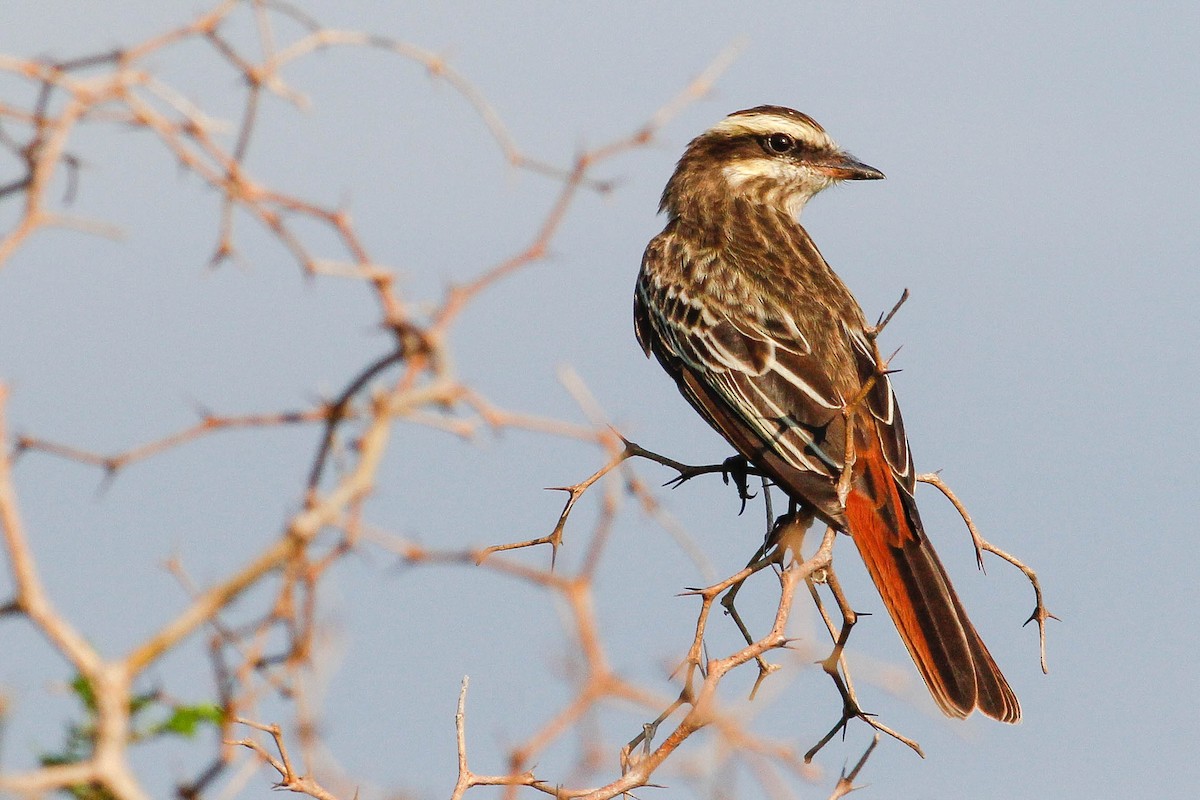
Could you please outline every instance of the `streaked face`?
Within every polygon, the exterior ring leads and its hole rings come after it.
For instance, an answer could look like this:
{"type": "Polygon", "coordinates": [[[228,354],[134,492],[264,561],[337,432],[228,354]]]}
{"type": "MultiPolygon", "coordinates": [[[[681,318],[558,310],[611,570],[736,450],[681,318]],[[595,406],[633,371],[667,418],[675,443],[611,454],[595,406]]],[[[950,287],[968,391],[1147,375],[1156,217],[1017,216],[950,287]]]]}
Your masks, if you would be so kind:
{"type": "Polygon", "coordinates": [[[841,150],[818,123],[800,112],[777,106],[761,106],[731,114],[692,142],[680,165],[681,169],[718,169],[726,191],[750,197],[765,204],[782,207],[795,216],[809,199],[823,189],[842,180],[882,179],[882,173],[857,161],[841,150]]]}

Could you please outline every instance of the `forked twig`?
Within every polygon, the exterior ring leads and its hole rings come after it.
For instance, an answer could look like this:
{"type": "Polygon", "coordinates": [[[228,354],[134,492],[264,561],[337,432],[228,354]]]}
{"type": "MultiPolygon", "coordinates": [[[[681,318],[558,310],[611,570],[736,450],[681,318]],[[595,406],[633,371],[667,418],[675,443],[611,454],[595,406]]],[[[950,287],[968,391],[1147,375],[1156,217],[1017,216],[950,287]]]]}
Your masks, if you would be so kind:
{"type": "Polygon", "coordinates": [[[873,738],[871,743],[864,752],[855,765],[849,772],[843,771],[833,791],[828,800],[837,800],[862,787],[853,785],[855,780],[865,765],[868,759],[878,745],[881,736],[877,733],[873,738]]]}
{"type": "Polygon", "coordinates": [[[816,576],[808,582],[808,587],[815,605],[834,643],[832,652],[820,662],[823,670],[833,681],[843,701],[841,718],[820,741],[805,754],[805,763],[809,762],[839,732],[844,732],[850,720],[858,718],[876,730],[893,738],[907,746],[923,758],[923,750],[916,741],[899,733],[862,709],[857,698],[844,652],[851,631],[860,615],[852,609],[831,565],[821,575],[822,581],[817,581],[816,576]],[[842,621],[841,627],[836,626],[821,600],[816,586],[817,582],[824,582],[829,588],[838,606],[842,621]]]}
{"type": "Polygon", "coordinates": [[[280,726],[276,724],[265,724],[238,717],[234,722],[269,734],[273,739],[278,757],[272,754],[257,740],[249,737],[238,740],[227,740],[226,744],[244,747],[252,751],[265,763],[276,771],[281,778],[276,787],[311,796],[317,800],[338,800],[337,796],[323,787],[320,783],[310,776],[297,774],[290,759],[280,726]]]}
{"type": "Polygon", "coordinates": [[[902,292],[901,296],[888,313],[880,316],[875,325],[868,328],[867,333],[868,337],[873,340],[879,336],[885,328],[892,320],[910,296],[909,290],[906,287],[902,292]]]}
{"type": "MultiPolygon", "coordinates": [[[[752,571],[728,589],[720,601],[726,612],[733,620],[747,643],[751,644],[754,640],[736,607],[736,597],[751,575],[768,566],[781,566],[789,554],[796,558],[801,558],[803,537],[813,522],[813,515],[793,512],[778,519],[772,526],[762,545],[745,567],[752,571]]],[[[768,663],[761,655],[755,658],[759,673],[749,695],[749,699],[753,700],[765,679],[781,667],[777,664],[768,663]]]]}
{"type": "Polygon", "coordinates": [[[530,770],[517,775],[481,775],[473,773],[468,766],[465,723],[466,719],[466,700],[469,678],[464,676],[461,686],[455,719],[458,776],[450,800],[461,800],[467,790],[475,786],[485,785],[490,786],[530,786],[552,795],[556,794],[556,789],[536,779],[530,770]]]}
{"type": "Polygon", "coordinates": [[[990,552],[1020,570],[1030,583],[1035,594],[1035,608],[1025,623],[1036,622],[1039,631],[1040,657],[1041,668],[1044,674],[1048,673],[1048,667],[1046,651],[1046,622],[1050,619],[1060,619],[1049,612],[1045,604],[1039,578],[1034,570],[1012,555],[990,543],[982,537],[965,506],[937,473],[924,473],[916,476],[916,480],[934,486],[952,503],[970,532],[975,550],[978,568],[984,570],[983,552],[990,552]]]}

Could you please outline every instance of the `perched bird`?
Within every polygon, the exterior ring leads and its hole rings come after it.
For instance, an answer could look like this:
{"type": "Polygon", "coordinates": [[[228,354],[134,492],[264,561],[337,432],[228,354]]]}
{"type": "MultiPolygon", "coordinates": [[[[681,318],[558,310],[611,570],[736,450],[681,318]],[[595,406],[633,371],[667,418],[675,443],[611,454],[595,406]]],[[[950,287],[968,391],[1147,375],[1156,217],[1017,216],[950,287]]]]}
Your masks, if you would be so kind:
{"type": "Polygon", "coordinates": [[[647,355],[653,354],[702,417],[804,510],[852,538],[897,629],[935,701],[948,716],[963,718],[975,710],[1006,723],[1020,720],[1019,702],[969,619],[923,529],[915,500],[913,463],[889,376],[861,307],[822,256],[797,218],[810,197],[843,180],[879,180],[885,175],[842,151],[819,124],[803,113],[779,106],[761,106],[733,113],[689,143],[663,193],[659,210],[669,215],[666,227],[645,250],[635,294],[635,333],[647,355]]]}

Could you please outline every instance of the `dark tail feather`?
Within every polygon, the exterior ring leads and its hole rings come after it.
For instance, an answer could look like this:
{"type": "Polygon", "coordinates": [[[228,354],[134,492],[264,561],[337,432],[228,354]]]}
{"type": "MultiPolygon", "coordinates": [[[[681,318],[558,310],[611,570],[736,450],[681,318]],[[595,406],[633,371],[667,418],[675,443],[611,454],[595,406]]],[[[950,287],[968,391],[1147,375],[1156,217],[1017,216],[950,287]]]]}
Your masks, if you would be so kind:
{"type": "Polygon", "coordinates": [[[949,716],[963,718],[976,709],[997,720],[1014,723],[1020,720],[1019,702],[967,616],[938,557],[921,531],[915,530],[898,492],[894,478],[877,444],[874,449],[858,455],[855,467],[855,484],[846,501],[846,513],[851,534],[888,611],[909,652],[937,704],[949,716]]]}

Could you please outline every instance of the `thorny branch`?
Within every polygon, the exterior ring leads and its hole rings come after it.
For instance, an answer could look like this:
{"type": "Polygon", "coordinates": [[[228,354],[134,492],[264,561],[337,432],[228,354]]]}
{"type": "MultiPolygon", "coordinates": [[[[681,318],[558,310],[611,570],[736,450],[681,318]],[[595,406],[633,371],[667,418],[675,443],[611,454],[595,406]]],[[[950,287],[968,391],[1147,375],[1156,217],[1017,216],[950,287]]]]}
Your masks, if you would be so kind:
{"type": "Polygon", "coordinates": [[[850,771],[842,773],[829,800],[838,800],[859,788],[854,783],[868,759],[880,742],[880,738],[877,733],[873,738],[871,743],[850,771]]]}
{"type": "MultiPolygon", "coordinates": [[[[86,679],[97,700],[94,750],[80,761],[21,772],[0,772],[0,792],[32,796],[93,786],[123,800],[148,797],[129,759],[134,683],[201,627],[211,630],[208,649],[223,715],[222,738],[227,746],[195,779],[178,785],[179,796],[197,797],[220,781],[244,753],[243,766],[266,765],[280,777],[276,786],[324,800],[336,797],[325,774],[317,781],[316,713],[302,678],[314,659],[316,589],[326,572],[364,539],[395,552],[408,564],[451,563],[478,566],[537,586],[565,605],[583,668],[575,697],[508,753],[507,773],[479,775],[468,768],[465,679],[455,717],[458,769],[454,800],[476,785],[504,786],[508,798],[523,786],[557,797],[610,798],[643,787],[689,737],[706,730],[737,752],[763,757],[787,773],[809,781],[816,774],[790,746],[755,737],[727,713],[717,691],[726,674],[754,660],[760,683],[776,669],[763,656],[789,645],[786,630],[797,586],[806,583],[834,640],[834,650],[823,664],[843,696],[842,728],[854,717],[908,742],[859,710],[843,652],[855,618],[832,570],[833,530],[827,530],[816,553],[804,558],[799,542],[810,521],[790,515],[777,532],[742,571],[690,593],[701,599],[696,624],[679,672],[680,689],[673,699],[621,678],[609,664],[593,607],[593,580],[625,490],[693,555],[703,574],[712,571],[627,462],[637,456],[676,470],[675,485],[710,472],[734,481],[743,504],[752,497],[746,479],[760,474],[744,462],[692,467],[647,450],[615,434],[584,396],[581,382],[563,378],[592,423],[583,425],[501,408],[455,373],[448,340],[456,321],[496,284],[545,257],[581,191],[610,191],[613,183],[594,174],[598,165],[652,141],[681,108],[706,94],[737,51],[732,47],[632,134],[583,152],[564,168],[525,153],[481,91],[444,58],[407,42],[360,32],[327,29],[294,7],[275,0],[222,0],[187,23],[128,47],[58,62],[0,55],[0,71],[37,89],[29,107],[0,100],[0,146],[20,163],[24,173],[0,184],[0,199],[21,202],[18,222],[0,237],[0,270],[41,230],[57,227],[113,236],[112,225],[66,214],[81,175],[71,142],[83,126],[115,124],[150,133],[155,144],[221,197],[212,265],[239,257],[235,219],[249,219],[266,231],[309,276],[357,280],[370,292],[390,341],[386,353],[366,362],[334,397],[289,411],[220,415],[202,409],[196,423],[116,453],[99,453],[31,434],[9,440],[4,418],[6,389],[0,384],[0,520],[14,588],[0,614],[23,617],[86,679]],[[507,163],[557,180],[558,192],[523,247],[449,290],[429,311],[398,292],[395,273],[374,259],[347,211],[277,190],[252,172],[247,160],[268,94],[301,108],[308,101],[285,77],[285,68],[313,52],[337,48],[375,48],[421,66],[432,80],[443,82],[473,108],[507,163]],[[120,657],[105,658],[53,604],[39,578],[11,475],[19,455],[39,453],[97,467],[111,480],[126,468],[221,432],[311,424],[321,427],[301,507],[259,553],[210,586],[195,586],[177,560],[168,566],[188,591],[183,610],[120,657]],[[471,550],[437,551],[377,531],[365,521],[364,508],[397,421],[436,427],[466,438],[487,430],[520,429],[590,442],[606,452],[605,464],[576,485],[558,487],[568,498],[549,535],[471,550]],[[534,776],[535,765],[549,747],[580,728],[599,706],[612,704],[654,718],[621,751],[619,777],[586,789],[584,781],[551,782],[534,776]],[[242,107],[229,145],[222,124],[153,73],[155,61],[175,47],[209,47],[244,84],[242,107]],[[779,602],[769,630],[755,639],[735,608],[736,593],[748,578],[769,568],[779,581],[779,602]],[[592,530],[581,568],[566,575],[555,564],[570,516],[586,493],[603,486],[600,518],[592,530]],[[739,626],[746,645],[720,657],[708,657],[705,636],[713,604],[719,601],[739,626]],[[266,695],[293,702],[299,741],[294,762],[281,726],[251,721],[266,695]],[[510,551],[541,544],[551,546],[550,566],[540,569],[512,559],[510,551]],[[238,616],[230,606],[255,586],[269,586],[267,603],[238,616]],[[819,601],[816,583],[827,584],[843,615],[836,627],[819,601]],[[335,253],[318,250],[305,234],[315,226],[332,235],[335,253]],[[244,46],[235,29],[246,14],[257,36],[257,50],[244,46]],[[271,735],[271,749],[252,736],[235,738],[237,725],[271,735]],[[298,25],[303,35],[281,43],[281,28],[298,25]]],[[[937,484],[962,513],[979,549],[991,551],[1022,569],[1034,586],[1044,654],[1045,607],[1034,571],[979,537],[968,515],[944,484],[937,484]]],[[[878,735],[854,768],[839,781],[832,797],[846,795],[878,741],[878,735]]],[[[904,297],[871,333],[888,324],[904,297]]]]}
{"type": "Polygon", "coordinates": [[[279,774],[280,780],[274,787],[308,795],[319,800],[337,800],[336,796],[326,789],[311,776],[296,774],[279,726],[275,724],[267,725],[238,717],[234,722],[268,734],[272,737],[278,756],[273,755],[259,742],[253,738],[226,741],[227,744],[244,747],[252,751],[265,763],[279,774]]]}
{"type": "Polygon", "coordinates": [[[916,475],[916,480],[934,486],[952,503],[970,532],[975,549],[978,569],[985,570],[983,552],[990,552],[1020,570],[1029,581],[1035,595],[1035,608],[1026,622],[1036,622],[1039,632],[1040,662],[1043,673],[1048,673],[1048,667],[1046,651],[1046,620],[1059,618],[1049,612],[1044,602],[1043,593],[1039,579],[1035,571],[1013,556],[984,539],[979,532],[971,516],[965,506],[938,474],[934,473],[916,475]]]}
{"type": "MultiPolygon", "coordinates": [[[[747,648],[728,658],[740,664],[753,659],[760,667],[754,690],[778,667],[761,660],[766,651],[786,645],[786,639],[773,638],[781,630],[778,623],[766,637],[755,640],[737,614],[733,598],[747,579],[767,566],[782,567],[788,552],[799,554],[804,531],[812,522],[811,516],[796,515],[794,510],[781,518],[762,548],[743,570],[705,588],[691,591],[702,599],[692,641],[681,667],[681,687],[678,697],[657,707],[662,710],[622,750],[623,779],[581,795],[588,797],[608,797],[645,785],[665,752],[710,723],[724,732],[729,724],[720,715],[702,725],[693,725],[701,696],[729,670],[713,672],[719,660],[705,659],[705,637],[713,603],[720,599],[747,640],[747,648]],[[651,747],[663,725],[681,713],[689,724],[679,723],[657,748],[651,747]]],[[[827,530],[818,553],[800,566],[812,599],[835,645],[830,654],[820,662],[841,696],[843,708],[839,721],[795,765],[806,764],[855,718],[923,755],[920,745],[864,711],[858,701],[844,651],[857,618],[832,566],[833,529],[827,530]],[[818,594],[818,584],[825,585],[834,598],[841,616],[840,625],[831,618],[818,594]]],[[[542,544],[558,546],[575,505],[588,490],[632,458],[642,458],[674,470],[678,476],[668,483],[674,485],[699,475],[729,472],[729,465],[692,466],[658,454],[618,435],[609,442],[611,457],[601,468],[574,486],[559,487],[569,495],[553,531],[547,536],[495,547],[457,557],[511,571],[506,562],[483,562],[497,552],[542,544]]],[[[568,726],[564,718],[558,718],[533,740],[536,744],[515,748],[508,778],[516,784],[535,786],[537,782],[527,770],[536,752],[547,745],[568,726]]],[[[586,683],[564,715],[572,721],[600,696],[609,677],[606,667],[598,666],[593,673],[605,679],[586,683]]],[[[840,780],[833,797],[845,796],[876,744],[872,744],[853,771],[840,780]]],[[[778,612],[784,625],[790,612],[791,591],[785,589],[778,612]]],[[[543,579],[549,582],[562,580],[562,586],[577,586],[572,580],[556,578],[551,571],[543,579]]],[[[584,791],[558,788],[558,796],[577,797],[584,791]]],[[[780,764],[791,765],[790,755],[780,756],[780,764]]],[[[577,620],[582,631],[593,623],[577,620]]],[[[636,484],[629,480],[626,487],[636,493],[636,484]]],[[[785,576],[795,563],[778,574],[785,576]]],[[[943,492],[956,499],[942,483],[943,492]]],[[[789,767],[797,774],[804,774],[795,766],[789,767]]],[[[1030,576],[1037,592],[1036,576],[1030,576]]],[[[969,525],[969,516],[959,507],[969,525]]]]}
{"type": "MultiPolygon", "coordinates": [[[[856,698],[844,651],[857,617],[842,589],[830,563],[821,565],[817,577],[806,578],[813,600],[834,641],[834,650],[821,662],[824,670],[832,679],[843,700],[843,712],[838,722],[805,756],[806,763],[854,718],[861,719],[875,729],[896,739],[923,756],[919,745],[863,711],[856,698]],[[815,586],[818,582],[827,584],[843,616],[841,626],[836,625],[825,610],[815,586]]],[[[791,520],[789,515],[782,518],[763,546],[743,571],[705,590],[697,590],[704,599],[697,623],[694,642],[685,661],[686,671],[681,695],[625,747],[623,760],[625,764],[636,747],[647,747],[662,723],[692,700],[695,671],[702,665],[701,656],[711,603],[719,595],[724,594],[723,603],[750,646],[754,644],[751,634],[734,607],[736,593],[749,577],[763,567],[780,563],[785,548],[781,531],[791,527],[798,529],[794,551],[798,553],[804,530],[812,523],[812,516],[791,520]]],[[[560,539],[567,518],[581,494],[599,478],[632,457],[642,457],[675,470],[678,476],[667,484],[676,486],[699,475],[720,472],[728,478],[729,464],[697,467],[654,453],[622,437],[623,446],[606,465],[583,482],[569,489],[571,494],[552,535],[560,539]]],[[[1021,569],[1034,587],[1037,604],[1031,620],[1038,620],[1043,666],[1045,670],[1044,621],[1050,616],[1043,605],[1041,589],[1036,574],[1018,560],[983,540],[962,503],[936,475],[924,475],[917,479],[936,485],[955,505],[973,535],[982,568],[982,550],[987,549],[1021,569]]],[[[875,355],[877,376],[889,373],[889,359],[883,359],[875,345],[876,337],[891,320],[908,297],[907,289],[892,309],[868,333],[875,355]]],[[[839,482],[839,495],[844,499],[850,488],[850,466],[855,462],[852,437],[847,437],[843,474],[839,482]]],[[[860,394],[848,402],[843,410],[849,428],[850,418],[871,388],[869,381],[860,394]]],[[[758,655],[759,676],[751,696],[774,669],[758,655]]],[[[738,483],[739,494],[744,503],[747,496],[744,476],[738,483]]],[[[743,465],[743,475],[756,473],[743,465]]],[[[829,543],[833,534],[831,529],[826,535],[829,543]]]]}
{"type": "Polygon", "coordinates": [[[857,718],[881,733],[885,734],[904,744],[923,758],[924,752],[918,743],[887,726],[874,716],[864,712],[858,701],[845,655],[845,649],[851,630],[856,623],[858,615],[852,608],[831,565],[821,577],[835,599],[842,619],[840,628],[834,623],[820,598],[815,580],[810,580],[807,585],[814,604],[834,643],[834,647],[830,654],[820,662],[823,670],[835,684],[843,703],[842,715],[826,735],[805,754],[805,761],[810,762],[822,748],[840,732],[844,732],[849,722],[857,718]]]}
{"type": "MultiPolygon", "coordinates": [[[[580,191],[608,191],[612,183],[595,175],[597,165],[649,142],[683,106],[705,95],[733,54],[727,52],[629,136],[581,153],[568,168],[559,167],[524,153],[484,94],[442,57],[403,41],[357,32],[326,29],[297,9],[272,0],[221,0],[186,24],[127,47],[62,61],[0,57],[0,71],[36,87],[36,99],[27,107],[0,100],[0,145],[23,167],[24,175],[0,183],[0,201],[17,199],[22,205],[17,224],[0,235],[0,269],[39,231],[55,226],[112,236],[111,225],[66,214],[80,176],[72,142],[82,127],[113,124],[145,132],[187,172],[214,188],[221,199],[213,266],[238,256],[236,217],[260,224],[309,275],[357,279],[371,292],[394,343],[389,352],[364,366],[332,399],[291,411],[220,415],[203,409],[196,423],[117,453],[99,453],[32,434],[0,440],[0,515],[16,593],[0,610],[27,618],[87,680],[98,701],[94,753],[80,761],[21,773],[0,771],[0,792],[33,793],[91,785],[125,799],[147,796],[129,764],[130,704],[135,681],[202,626],[213,631],[209,650],[225,717],[225,737],[277,771],[283,787],[317,797],[333,796],[307,773],[313,764],[311,711],[300,676],[313,660],[315,590],[323,574],[359,540],[364,530],[363,509],[396,421],[436,426],[461,436],[512,427],[605,444],[613,437],[600,429],[503,409],[455,375],[446,336],[463,313],[497,283],[544,257],[580,191]],[[310,53],[336,47],[365,47],[386,51],[423,66],[430,78],[445,83],[472,106],[509,164],[557,179],[559,192],[525,247],[451,290],[427,315],[415,315],[417,304],[397,293],[395,274],[373,259],[345,209],[323,207],[301,196],[278,191],[253,172],[247,161],[268,94],[300,107],[308,101],[285,77],[285,68],[310,53]],[[122,656],[109,659],[98,654],[51,603],[39,581],[9,473],[21,454],[52,455],[100,468],[110,480],[127,468],[220,432],[316,423],[322,429],[302,509],[287,521],[277,539],[235,571],[206,588],[193,585],[180,562],[169,566],[189,592],[184,610],[122,656]],[[245,85],[240,117],[227,147],[223,125],[154,73],[154,63],[170,50],[199,44],[213,50],[245,85]],[[280,728],[250,721],[265,692],[293,701],[300,719],[302,768],[292,763],[280,728]],[[272,575],[275,589],[265,609],[235,623],[225,620],[232,602],[272,575]],[[306,236],[314,224],[330,232],[341,253],[320,253],[306,236]],[[240,723],[272,735],[275,754],[253,739],[234,739],[232,728],[240,723]],[[257,35],[257,52],[235,30],[247,16],[257,35]],[[305,32],[290,41],[280,34],[286,21],[305,32]],[[348,435],[346,457],[332,470],[332,457],[348,435]],[[56,197],[57,181],[65,175],[67,191],[56,197]],[[327,530],[339,534],[331,544],[320,536],[327,530]]],[[[541,735],[548,742],[571,728],[603,696],[649,706],[652,698],[610,675],[595,629],[581,623],[579,637],[598,678],[593,698],[558,716],[541,735]]],[[[604,540],[598,527],[586,571],[567,583],[548,572],[540,578],[568,595],[581,620],[590,619],[590,580],[604,540]]],[[[194,780],[179,786],[181,795],[199,797],[238,757],[230,747],[194,780]]],[[[602,523],[611,522],[616,494],[608,490],[602,523]]],[[[521,570],[493,556],[487,568],[521,570]]],[[[499,550],[473,554],[476,561],[499,550]]]]}

